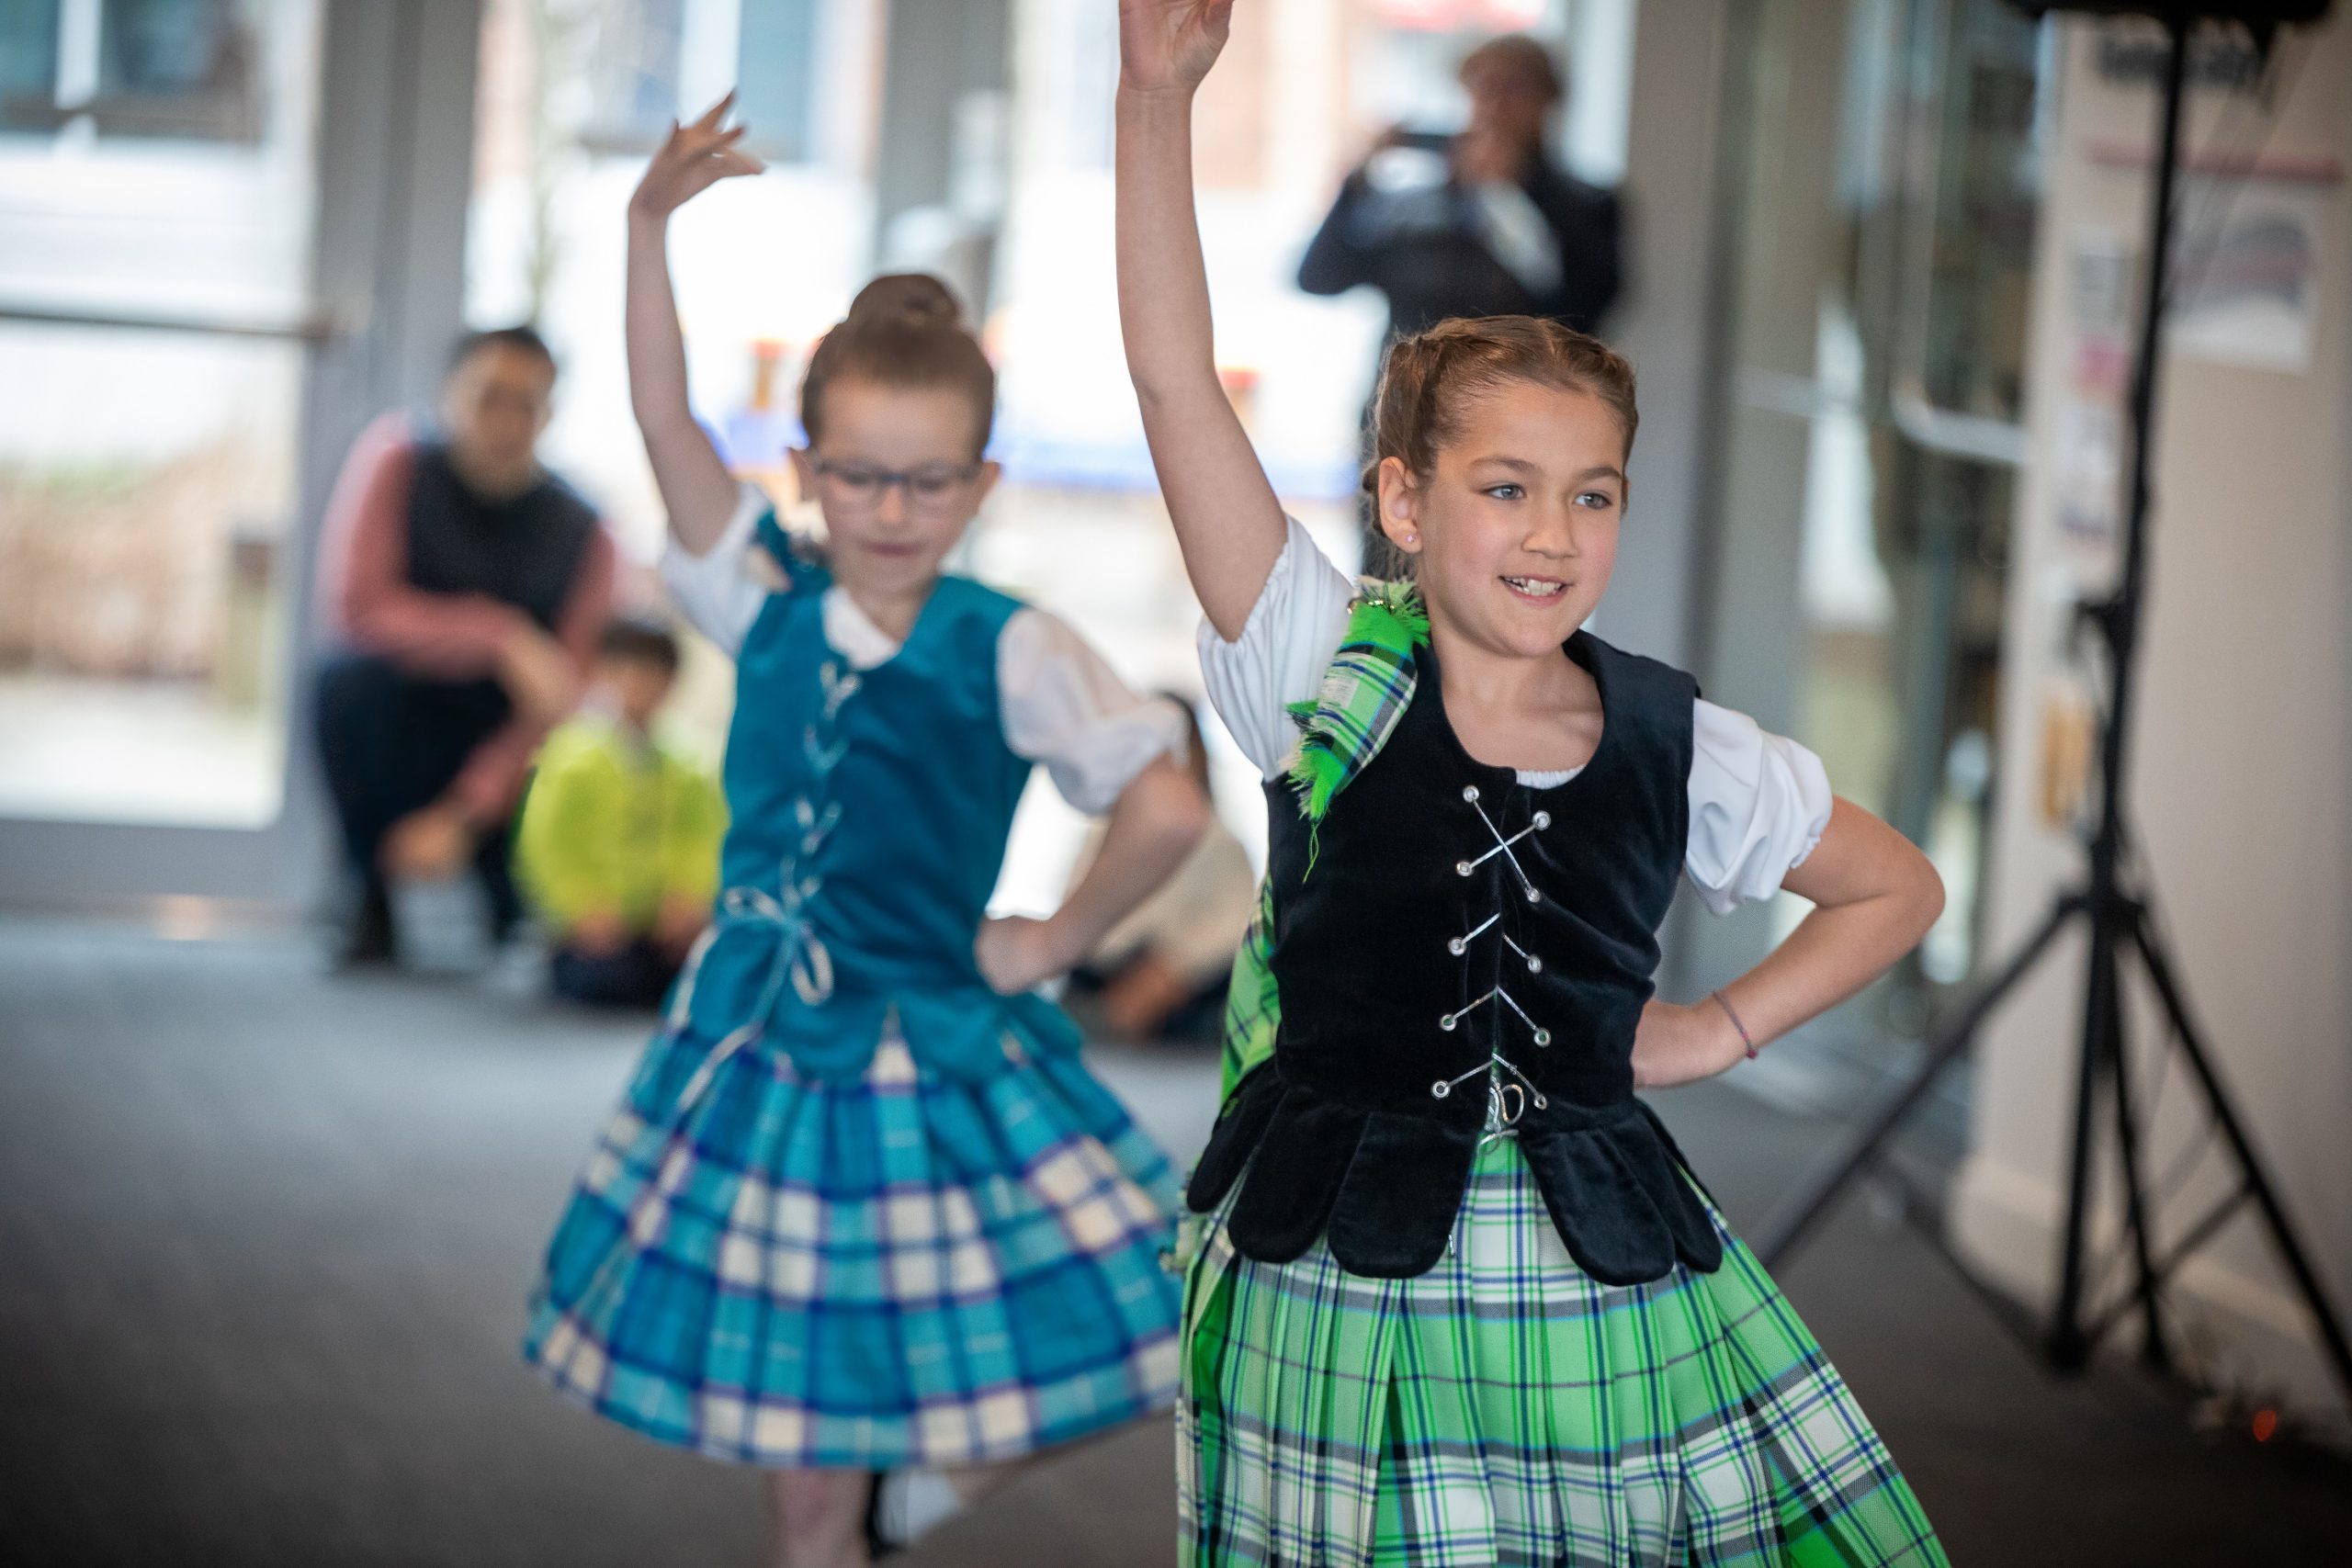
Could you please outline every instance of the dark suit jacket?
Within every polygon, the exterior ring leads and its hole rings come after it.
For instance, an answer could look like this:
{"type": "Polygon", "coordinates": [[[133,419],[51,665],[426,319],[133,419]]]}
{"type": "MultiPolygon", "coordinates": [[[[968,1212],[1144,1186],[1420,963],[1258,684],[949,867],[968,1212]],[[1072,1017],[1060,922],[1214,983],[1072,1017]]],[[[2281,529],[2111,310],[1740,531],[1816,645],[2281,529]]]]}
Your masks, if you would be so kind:
{"type": "MultiPolygon", "coordinates": [[[[1393,196],[1374,190],[1361,169],[1350,176],[1300,264],[1298,287],[1314,295],[1335,295],[1366,283],[1381,290],[1389,302],[1391,335],[1417,332],[1448,317],[1528,314],[1550,317],[1582,331],[1596,331],[1621,290],[1620,205],[1614,194],[1574,178],[1541,156],[1531,164],[1522,186],[1555,233],[1562,265],[1559,286],[1536,297],[1485,247],[1476,202],[1468,191],[1450,181],[1433,190],[1393,196]]],[[[1451,138],[1414,134],[1404,142],[1443,154],[1451,138]]]]}

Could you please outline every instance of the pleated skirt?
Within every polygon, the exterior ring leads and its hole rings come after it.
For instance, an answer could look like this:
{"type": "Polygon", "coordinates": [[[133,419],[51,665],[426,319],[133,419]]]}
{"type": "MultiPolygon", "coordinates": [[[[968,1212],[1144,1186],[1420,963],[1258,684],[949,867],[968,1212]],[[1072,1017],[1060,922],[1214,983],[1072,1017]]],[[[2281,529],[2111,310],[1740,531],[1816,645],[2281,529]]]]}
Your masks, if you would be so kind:
{"type": "Polygon", "coordinates": [[[1031,1054],[1008,1038],[1006,1070],[974,1084],[921,1071],[901,1037],[887,1033],[862,1081],[826,1083],[755,1045],[717,1060],[676,1033],[657,1038],[590,1157],[555,1232],[532,1305],[524,1355],[563,1393],[590,1410],[656,1439],[725,1460],[768,1467],[946,1466],[1014,1459],[1166,1408],[1178,1385],[1178,1282],[1163,1267],[1177,1186],[1169,1162],[1075,1056],[1031,1054]]]}
{"type": "Polygon", "coordinates": [[[1594,1281],[1566,1254],[1515,1142],[1500,1137],[1481,1151],[1446,1258],[1429,1274],[1401,1281],[1351,1276],[1320,1246],[1287,1265],[1236,1256],[1214,1216],[1187,1280],[1185,1388],[1178,1405],[1182,1561],[1191,1565],[1605,1565],[1609,1568],[1844,1568],[1944,1565],[1947,1561],[1913,1493],[1821,1348],[1750,1252],[1707,1206],[1724,1244],[1724,1265],[1710,1275],[1681,1268],[1652,1283],[1621,1288],[1594,1281]]]}

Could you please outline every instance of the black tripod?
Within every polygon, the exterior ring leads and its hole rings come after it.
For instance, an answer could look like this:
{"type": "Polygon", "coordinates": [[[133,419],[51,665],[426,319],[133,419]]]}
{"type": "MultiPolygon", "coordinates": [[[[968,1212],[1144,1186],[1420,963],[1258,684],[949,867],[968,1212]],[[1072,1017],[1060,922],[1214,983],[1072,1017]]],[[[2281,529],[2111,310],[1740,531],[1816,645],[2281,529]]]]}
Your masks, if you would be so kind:
{"type": "Polygon", "coordinates": [[[2088,878],[2060,897],[2026,945],[1932,1031],[1916,1073],[1873,1105],[1849,1145],[1811,1177],[1764,1232],[1759,1254],[1774,1268],[1788,1257],[1854,1179],[1879,1158],[1884,1145],[1947,1067],[1970,1050],[1980,1025],[2072,922],[2087,921],[2089,947],[2058,1293],[2044,1345],[2057,1369],[2078,1370],[2108,1332],[2134,1313],[2142,1319],[2143,1359],[2162,1371],[2173,1368],[2161,1293],[2167,1278],[2250,1199],[2310,1314],[2347,1401],[2352,1405],[2352,1343],[2310,1262],[2259,1155],[2222,1083],[2152,919],[2148,896],[2127,881],[2123,797],[2132,681],[2146,582],[2152,435],[2189,39],[2199,6],[2151,6],[2168,33],[2145,289],[2132,400],[2134,438],[2121,576],[2111,596],[2079,606],[2083,621],[2104,643],[2111,685],[2102,743],[2098,826],[2088,844],[2088,878]],[[2132,1092],[2121,987],[2122,960],[2136,955],[2172,1026],[2173,1035],[2244,1180],[2157,1255],[2142,1180],[2142,1130],[2132,1092]],[[2097,1105],[2109,1092],[2135,1283],[2131,1296],[2093,1321],[2085,1321],[2084,1258],[2097,1105]]]}

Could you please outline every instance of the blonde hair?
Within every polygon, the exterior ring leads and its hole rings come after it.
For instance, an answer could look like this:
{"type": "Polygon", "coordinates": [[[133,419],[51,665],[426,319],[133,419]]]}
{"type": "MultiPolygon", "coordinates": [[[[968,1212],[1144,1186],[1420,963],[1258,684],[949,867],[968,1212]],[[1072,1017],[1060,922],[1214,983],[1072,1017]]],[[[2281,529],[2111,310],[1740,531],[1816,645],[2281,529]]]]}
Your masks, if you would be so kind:
{"type": "Polygon", "coordinates": [[[974,456],[985,450],[992,429],[996,386],[995,372],[975,336],[965,328],[956,298],[939,279],[923,274],[897,274],[876,277],[858,292],[842,321],[824,334],[808,359],[800,391],[801,423],[812,444],[821,438],[825,393],[835,379],[845,377],[899,389],[944,388],[963,393],[972,405],[975,425],[974,456]]]}

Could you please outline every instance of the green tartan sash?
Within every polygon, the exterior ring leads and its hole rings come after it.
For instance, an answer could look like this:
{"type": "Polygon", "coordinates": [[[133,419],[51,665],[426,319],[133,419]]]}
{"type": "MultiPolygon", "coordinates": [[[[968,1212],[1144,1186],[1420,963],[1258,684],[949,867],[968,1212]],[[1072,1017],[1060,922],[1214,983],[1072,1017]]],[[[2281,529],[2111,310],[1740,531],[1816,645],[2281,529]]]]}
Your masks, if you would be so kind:
{"type": "MultiPolygon", "coordinates": [[[[1413,651],[1428,640],[1430,621],[1411,582],[1363,580],[1340,645],[1313,701],[1293,705],[1289,711],[1302,731],[1297,752],[1287,771],[1303,815],[1318,823],[1335,795],[1379,753],[1414,698],[1419,676],[1413,651]]],[[[1222,1051],[1221,1096],[1228,1095],[1244,1074],[1272,1055],[1281,1009],[1272,970],[1272,886],[1270,880],[1261,886],[1259,910],[1235,959],[1226,1005],[1222,1051]]]]}
{"type": "Polygon", "coordinates": [[[1220,1104],[1248,1071],[1271,1055],[1280,1015],[1279,998],[1271,967],[1272,881],[1261,882],[1260,906],[1234,961],[1224,1013],[1221,1056],[1220,1104]]]}
{"type": "Polygon", "coordinates": [[[1301,814],[1318,823],[1334,797],[1379,752],[1413,699],[1419,677],[1413,650],[1429,641],[1429,620],[1416,590],[1410,582],[1365,581],[1352,605],[1341,644],[1323,677],[1317,700],[1293,705],[1289,711],[1303,731],[1298,750],[1287,773],[1299,793],[1301,814]]]}

